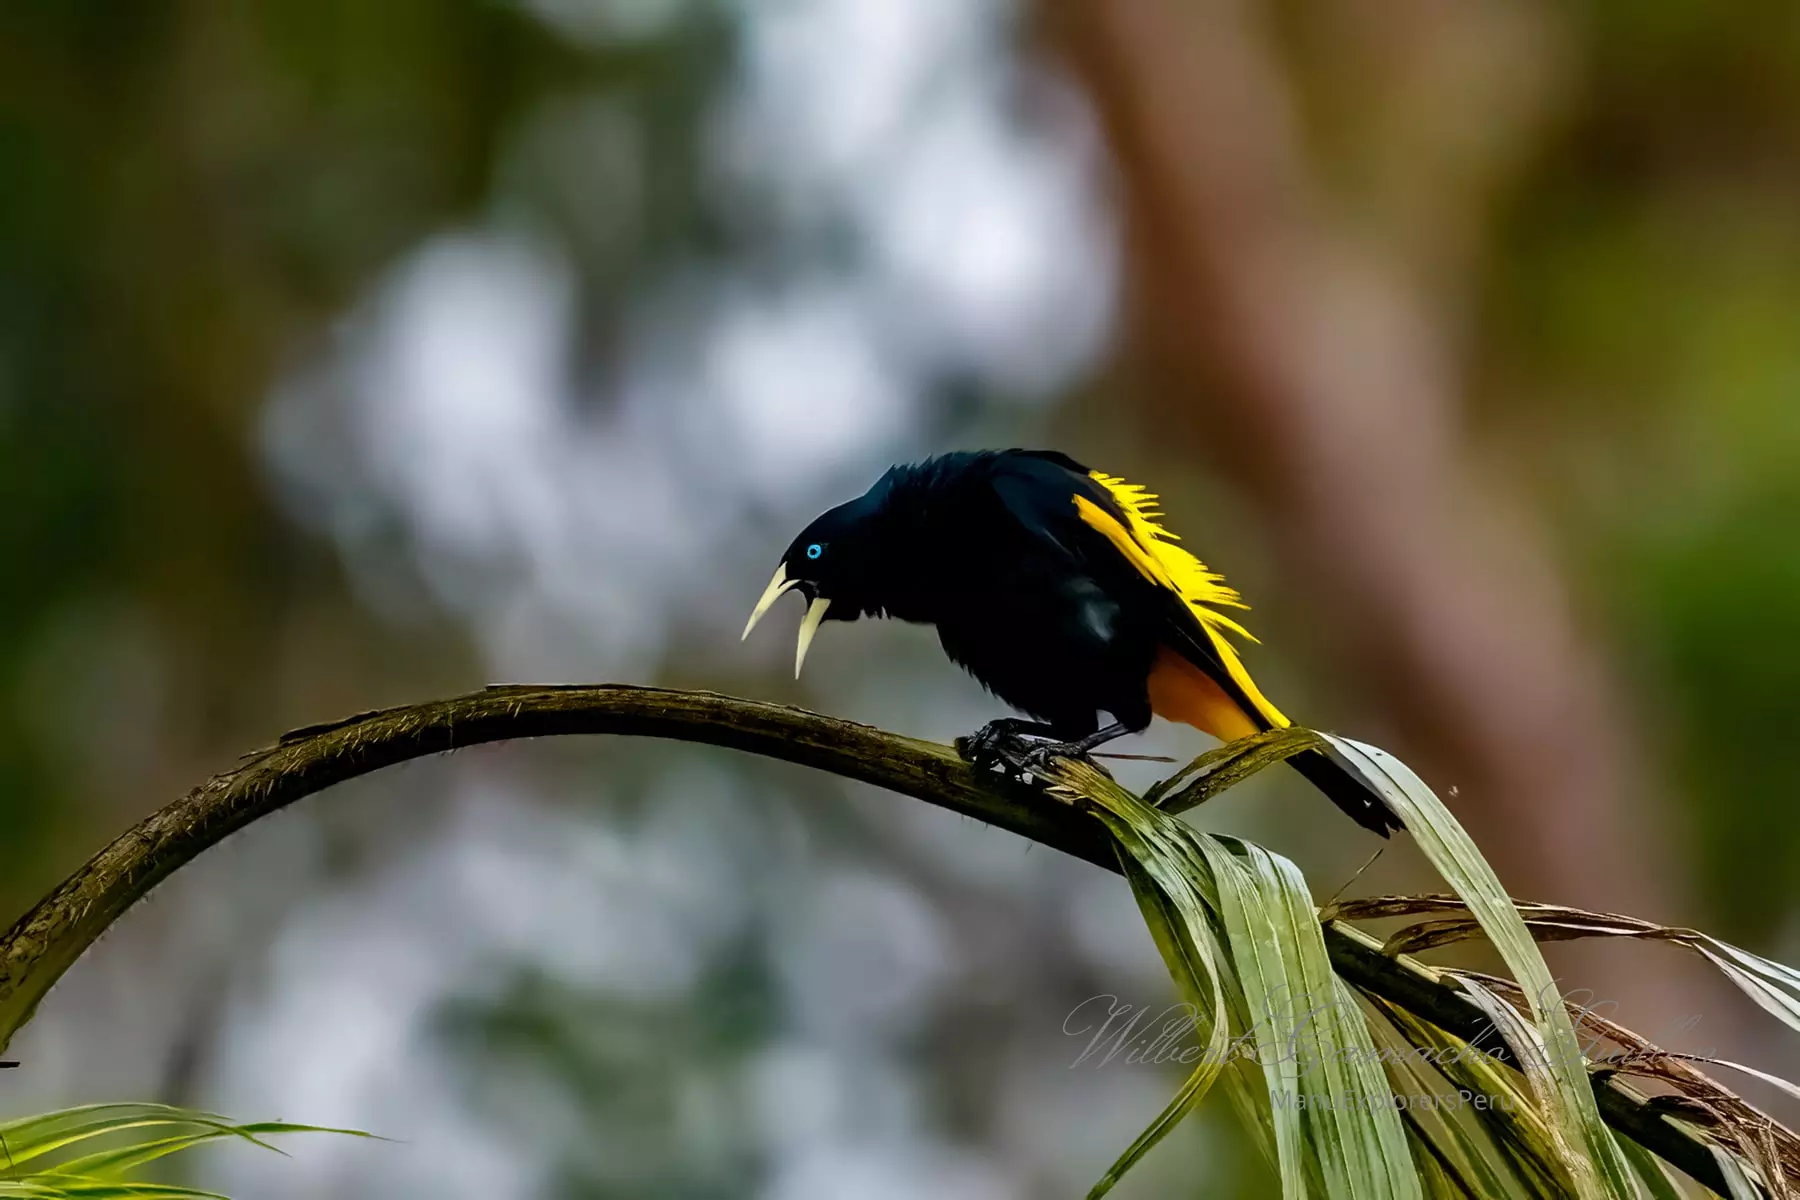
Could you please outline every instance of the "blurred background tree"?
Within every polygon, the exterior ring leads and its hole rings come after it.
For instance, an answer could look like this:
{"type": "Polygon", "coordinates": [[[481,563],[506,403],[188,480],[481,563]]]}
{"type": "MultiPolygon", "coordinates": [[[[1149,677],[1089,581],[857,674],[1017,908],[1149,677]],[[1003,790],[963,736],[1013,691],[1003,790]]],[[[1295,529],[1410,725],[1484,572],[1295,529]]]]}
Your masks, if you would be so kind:
{"type": "MultiPolygon", "coordinates": [[[[775,634],[739,648],[735,632],[791,529],[895,460],[958,445],[1051,444],[1161,488],[1176,526],[1257,603],[1255,661],[1290,712],[1394,747],[1446,787],[1518,892],[1694,924],[1793,961],[1800,830],[1784,720],[1800,666],[1800,544],[1793,541],[1800,377],[1800,16],[1749,21],[1685,0],[1618,8],[1327,0],[1257,10],[1139,0],[1038,15],[1002,1],[274,0],[136,5],[16,0],[0,11],[0,543],[11,572],[0,623],[0,897],[16,913],[119,828],[286,726],[503,679],[660,681],[771,695],[944,740],[996,711],[915,629],[861,626],[828,633],[800,685],[775,634]]],[[[405,1144],[304,1144],[298,1166],[220,1155],[203,1178],[240,1194],[542,1195],[1005,1198],[1078,1192],[1162,1103],[1169,1083],[1146,1068],[1075,1069],[1064,1014],[1101,991],[1160,1004],[1168,985],[1117,882],[956,819],[692,747],[500,747],[365,783],[250,832],[164,890],[78,966],[18,1041],[0,1109],[139,1095],[376,1130],[405,1144]]],[[[1295,855],[1316,882],[1347,877],[1368,852],[1300,789],[1267,784],[1202,815],[1295,855]]],[[[1263,1178],[1224,1126],[1200,1125],[1159,1152],[1121,1193],[1248,1196],[1263,1178]]],[[[1652,1035],[1696,995],[1672,960],[1635,948],[1628,963],[1582,951],[1561,963],[1652,1035]]],[[[1689,1049],[1745,1038],[1732,1002],[1707,995],[1689,1049]]],[[[1391,851],[1358,886],[1401,891],[1414,868],[1391,851]]],[[[1192,737],[1161,729],[1145,748],[1191,754],[1192,737]]]]}

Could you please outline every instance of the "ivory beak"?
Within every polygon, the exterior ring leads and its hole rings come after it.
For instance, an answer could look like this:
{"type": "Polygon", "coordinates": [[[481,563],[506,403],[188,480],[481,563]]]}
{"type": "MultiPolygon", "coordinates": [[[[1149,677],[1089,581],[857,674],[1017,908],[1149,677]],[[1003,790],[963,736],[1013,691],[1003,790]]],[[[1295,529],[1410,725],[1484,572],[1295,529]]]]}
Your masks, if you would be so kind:
{"type": "Polygon", "coordinates": [[[781,595],[799,584],[800,580],[789,580],[786,576],[785,563],[778,566],[770,583],[752,612],[742,634],[741,640],[746,640],[752,631],[781,595]]]}
{"type": "Polygon", "coordinates": [[[800,626],[795,661],[795,676],[798,680],[811,643],[825,616],[831,601],[823,596],[813,600],[809,609],[800,626]]]}

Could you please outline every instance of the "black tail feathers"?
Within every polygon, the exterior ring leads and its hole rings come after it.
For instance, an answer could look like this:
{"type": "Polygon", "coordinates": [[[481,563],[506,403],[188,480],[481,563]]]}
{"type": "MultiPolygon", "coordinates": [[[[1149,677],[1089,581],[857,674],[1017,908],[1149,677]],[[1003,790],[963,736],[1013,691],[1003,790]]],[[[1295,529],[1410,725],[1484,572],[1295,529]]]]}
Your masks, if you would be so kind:
{"type": "Polygon", "coordinates": [[[1308,750],[1289,759],[1289,763],[1357,824],[1385,838],[1393,831],[1403,827],[1399,819],[1388,806],[1382,796],[1333,750],[1308,750]]]}

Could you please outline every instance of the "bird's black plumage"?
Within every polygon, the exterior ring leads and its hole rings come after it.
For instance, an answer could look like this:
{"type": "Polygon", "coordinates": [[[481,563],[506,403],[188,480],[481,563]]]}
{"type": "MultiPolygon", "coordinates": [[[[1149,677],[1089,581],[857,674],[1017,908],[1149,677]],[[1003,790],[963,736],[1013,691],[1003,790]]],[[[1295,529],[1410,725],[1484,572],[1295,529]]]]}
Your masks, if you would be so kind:
{"type": "MultiPolygon", "coordinates": [[[[822,515],[794,540],[751,623],[785,590],[798,590],[812,603],[800,655],[819,621],[881,616],[934,625],[946,654],[1006,703],[1040,722],[1029,730],[1087,749],[1122,733],[1141,731],[1158,711],[1228,738],[1287,722],[1257,690],[1223,633],[1239,628],[1216,609],[1237,597],[1146,519],[1141,493],[1052,451],[1008,450],[948,454],[889,470],[867,493],[822,515]],[[1101,729],[1101,712],[1112,714],[1114,725],[1101,729]]],[[[1399,823],[1374,791],[1332,755],[1310,751],[1290,761],[1357,822],[1384,835],[1399,823]]]]}

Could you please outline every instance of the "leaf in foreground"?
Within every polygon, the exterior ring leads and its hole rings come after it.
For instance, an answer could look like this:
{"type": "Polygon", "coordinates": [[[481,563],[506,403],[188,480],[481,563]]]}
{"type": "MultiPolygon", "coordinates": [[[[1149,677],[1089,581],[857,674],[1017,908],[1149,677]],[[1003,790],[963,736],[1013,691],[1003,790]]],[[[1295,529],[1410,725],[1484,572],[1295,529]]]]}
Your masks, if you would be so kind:
{"type": "Polygon", "coordinates": [[[235,1123],[216,1115],[164,1104],[94,1104],[0,1123],[0,1197],[29,1197],[35,1200],[98,1200],[103,1197],[164,1197],[173,1200],[223,1200],[218,1194],[178,1185],[151,1183],[132,1177],[151,1163],[200,1145],[223,1140],[239,1140],[279,1153],[265,1138],[296,1133],[329,1133],[358,1137],[373,1136],[359,1131],[279,1122],[235,1123]]]}

